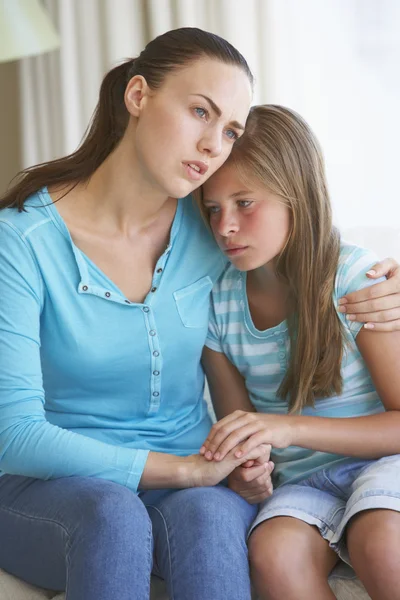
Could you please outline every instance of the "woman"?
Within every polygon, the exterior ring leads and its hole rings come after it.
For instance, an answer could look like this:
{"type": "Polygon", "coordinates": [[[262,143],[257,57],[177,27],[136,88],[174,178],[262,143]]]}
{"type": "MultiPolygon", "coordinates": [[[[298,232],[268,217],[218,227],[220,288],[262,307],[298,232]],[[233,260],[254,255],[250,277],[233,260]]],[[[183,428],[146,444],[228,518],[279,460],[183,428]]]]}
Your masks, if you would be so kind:
{"type": "Polygon", "coordinates": [[[225,263],[188,195],[222,165],[243,131],[251,101],[252,76],[244,59],[231,45],[217,36],[195,29],[178,29],[151,41],[138,58],[116,67],[105,77],[94,119],[82,146],[73,155],[30,169],[2,200],[0,263],[1,299],[0,373],[1,431],[0,526],[3,538],[0,567],[42,587],[67,590],[67,600],[148,598],[151,569],[163,577],[173,599],[250,598],[245,536],[256,509],[226,487],[214,486],[248,458],[267,465],[268,457],[263,447],[239,460],[232,456],[218,466],[196,454],[211,425],[203,398],[203,375],[200,358],[207,331],[209,294],[225,263]]]}

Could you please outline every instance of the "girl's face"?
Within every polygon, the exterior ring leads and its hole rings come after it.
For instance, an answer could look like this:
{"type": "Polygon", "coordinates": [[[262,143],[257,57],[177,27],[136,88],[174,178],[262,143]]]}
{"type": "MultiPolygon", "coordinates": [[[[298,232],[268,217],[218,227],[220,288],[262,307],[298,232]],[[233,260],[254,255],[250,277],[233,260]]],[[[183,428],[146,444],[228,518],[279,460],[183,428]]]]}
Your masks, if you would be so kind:
{"type": "Polygon", "coordinates": [[[290,231],[290,210],[279,196],[273,194],[257,183],[250,186],[243,184],[232,165],[225,165],[203,185],[203,204],[209,217],[209,222],[216,240],[219,246],[236,268],[242,271],[249,271],[264,266],[273,266],[273,261],[282,251],[288,239],[290,231]]]}
{"type": "Polygon", "coordinates": [[[148,89],[140,100],[140,106],[137,116],[136,131],[133,141],[136,155],[147,180],[169,196],[174,197],[184,197],[205,182],[226,160],[236,139],[242,135],[250,107],[252,94],[250,83],[247,76],[241,68],[204,57],[167,76],[160,88],[153,91],[148,89]]]}

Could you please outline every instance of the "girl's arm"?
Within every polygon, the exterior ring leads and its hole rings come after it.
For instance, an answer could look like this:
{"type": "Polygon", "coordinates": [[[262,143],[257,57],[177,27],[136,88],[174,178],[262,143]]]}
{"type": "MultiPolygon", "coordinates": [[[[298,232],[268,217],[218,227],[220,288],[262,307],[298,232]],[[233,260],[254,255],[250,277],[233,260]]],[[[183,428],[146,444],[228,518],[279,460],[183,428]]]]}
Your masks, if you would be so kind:
{"type": "Polygon", "coordinates": [[[339,300],[339,310],[347,315],[352,320],[364,323],[366,328],[376,331],[391,331],[400,330],[400,265],[393,259],[389,258],[373,266],[367,274],[370,279],[376,279],[386,275],[387,281],[350,293],[339,300]]]}
{"type": "Polygon", "coordinates": [[[235,452],[236,457],[263,443],[267,443],[278,449],[293,445],[319,451],[363,458],[375,458],[400,453],[400,332],[386,333],[375,333],[362,329],[356,338],[357,344],[369,370],[375,386],[387,412],[363,417],[332,418],[290,415],[255,414],[238,411],[222,420],[213,427],[208,438],[206,457],[221,460],[228,451],[240,445],[235,452]]]}
{"type": "Polygon", "coordinates": [[[230,414],[237,409],[252,412],[255,410],[249,398],[244,379],[237,369],[222,352],[217,352],[207,347],[203,347],[202,362],[206,375],[215,412],[218,420],[230,414]]]}
{"type": "MultiPolygon", "coordinates": [[[[202,361],[205,371],[215,412],[219,420],[237,410],[253,412],[255,410],[249,398],[245,383],[243,378],[237,369],[222,352],[217,352],[205,346],[202,356],[202,361]]],[[[272,484],[270,475],[274,467],[273,463],[269,460],[270,446],[268,445],[258,460],[246,462],[244,466],[235,469],[228,478],[229,487],[252,504],[258,503],[272,494],[272,484]]],[[[200,452],[204,453],[204,445],[200,452]]]]}

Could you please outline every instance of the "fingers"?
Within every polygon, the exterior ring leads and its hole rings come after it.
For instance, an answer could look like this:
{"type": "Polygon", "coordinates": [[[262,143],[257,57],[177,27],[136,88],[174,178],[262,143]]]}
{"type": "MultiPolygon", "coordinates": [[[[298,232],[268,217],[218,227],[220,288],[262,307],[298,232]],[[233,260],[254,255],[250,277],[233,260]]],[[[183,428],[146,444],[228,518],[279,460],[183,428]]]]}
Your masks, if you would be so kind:
{"type": "Polygon", "coordinates": [[[388,322],[395,321],[400,319],[400,306],[399,308],[370,313],[357,315],[353,314],[347,315],[347,319],[350,321],[365,322],[371,322],[375,323],[388,322]]]}
{"type": "MultiPolygon", "coordinates": [[[[393,310],[400,311],[400,293],[395,293],[390,295],[355,303],[347,303],[338,307],[339,312],[346,313],[346,315],[357,314],[365,321],[374,319],[368,318],[375,313],[383,313],[386,311],[393,310]]],[[[392,318],[380,319],[383,320],[393,320],[392,318]]]]}
{"type": "Polygon", "coordinates": [[[215,452],[216,447],[222,442],[224,438],[236,428],[234,424],[237,421],[244,422],[246,415],[250,414],[243,411],[237,410],[222,419],[213,425],[205,441],[200,449],[200,454],[205,455],[207,451],[215,452]],[[216,438],[217,440],[217,446],[216,443],[216,438]]]}
{"type": "Polygon", "coordinates": [[[399,275],[394,276],[387,280],[348,294],[339,300],[339,306],[342,306],[350,304],[359,304],[366,301],[398,293],[400,290],[400,272],[399,275]]]}
{"type": "Polygon", "coordinates": [[[250,469],[237,468],[229,477],[229,487],[245,499],[251,504],[258,503],[270,496],[273,492],[273,486],[270,474],[274,467],[274,463],[270,461],[268,464],[250,469]],[[259,472],[262,467],[265,472],[259,472]]]}
{"type": "Polygon", "coordinates": [[[204,455],[209,461],[213,458],[217,460],[222,460],[226,454],[241,442],[258,430],[260,426],[258,422],[260,416],[255,413],[248,413],[241,411],[235,411],[237,414],[236,418],[228,420],[228,416],[213,426],[207,439],[203,445],[205,449],[204,455]]]}
{"type": "Polygon", "coordinates": [[[390,332],[399,331],[400,329],[400,321],[398,318],[397,320],[388,322],[376,323],[371,323],[369,322],[364,325],[364,329],[365,328],[369,330],[373,330],[375,332],[390,332]]]}
{"type": "Polygon", "coordinates": [[[247,461],[253,460],[256,466],[268,464],[270,461],[271,446],[268,444],[260,444],[259,446],[253,449],[245,455],[243,455],[242,461],[247,461]]]}
{"type": "Polygon", "coordinates": [[[386,258],[373,266],[366,274],[371,278],[377,278],[381,277],[386,276],[393,270],[394,270],[399,266],[397,262],[392,258],[386,258]]]}
{"type": "MultiPolygon", "coordinates": [[[[212,448],[204,455],[210,460],[214,458],[214,460],[219,461],[223,460],[228,453],[233,450],[248,438],[253,436],[257,432],[259,428],[257,423],[251,423],[244,426],[239,429],[234,431],[217,447],[215,447],[214,454],[212,448]]],[[[240,458],[246,455],[246,459],[253,459],[258,457],[254,453],[251,455],[251,451],[255,450],[256,446],[252,445],[251,447],[248,447],[247,451],[239,453],[234,452],[235,458],[240,458]]],[[[263,442],[262,438],[257,446],[263,442]]]]}
{"type": "Polygon", "coordinates": [[[246,439],[234,452],[234,456],[238,458],[244,457],[248,458],[249,454],[256,448],[261,444],[262,444],[265,433],[262,431],[258,431],[253,434],[246,439]]]}

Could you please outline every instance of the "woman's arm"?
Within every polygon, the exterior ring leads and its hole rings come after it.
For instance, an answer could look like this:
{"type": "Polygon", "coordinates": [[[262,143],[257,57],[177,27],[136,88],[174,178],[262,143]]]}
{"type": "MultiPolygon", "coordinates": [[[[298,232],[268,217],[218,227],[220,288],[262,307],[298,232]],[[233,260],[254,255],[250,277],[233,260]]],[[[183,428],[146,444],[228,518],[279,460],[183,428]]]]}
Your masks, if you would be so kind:
{"type": "MultiPolygon", "coordinates": [[[[42,308],[45,302],[45,293],[38,266],[27,242],[12,225],[0,221],[0,442],[0,468],[4,473],[21,475],[45,480],[50,479],[75,476],[97,477],[109,480],[136,491],[139,483],[142,488],[173,487],[184,487],[198,485],[213,485],[228,475],[233,469],[244,461],[233,457],[221,467],[211,467],[202,456],[181,457],[108,444],[79,433],[72,432],[52,424],[46,418],[40,354],[42,308]]],[[[257,458],[266,450],[258,449],[252,457],[257,458]]]]}
{"type": "Polygon", "coordinates": [[[345,313],[348,319],[354,321],[362,322],[367,329],[371,329],[375,331],[391,331],[400,330],[400,265],[393,259],[389,258],[373,266],[367,275],[370,279],[377,279],[386,275],[387,281],[348,294],[339,300],[339,311],[345,313]]]}
{"type": "Polygon", "coordinates": [[[222,420],[213,427],[208,438],[206,458],[211,459],[222,460],[227,452],[240,445],[234,454],[239,458],[242,452],[247,452],[263,443],[267,443],[278,449],[293,445],[319,451],[365,458],[377,458],[388,455],[400,453],[400,332],[384,333],[373,333],[362,329],[356,338],[357,344],[369,370],[377,391],[387,412],[363,417],[333,418],[286,415],[255,414],[238,411],[222,420]]]}

